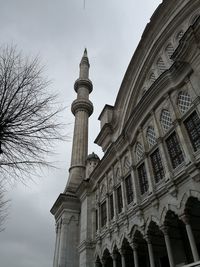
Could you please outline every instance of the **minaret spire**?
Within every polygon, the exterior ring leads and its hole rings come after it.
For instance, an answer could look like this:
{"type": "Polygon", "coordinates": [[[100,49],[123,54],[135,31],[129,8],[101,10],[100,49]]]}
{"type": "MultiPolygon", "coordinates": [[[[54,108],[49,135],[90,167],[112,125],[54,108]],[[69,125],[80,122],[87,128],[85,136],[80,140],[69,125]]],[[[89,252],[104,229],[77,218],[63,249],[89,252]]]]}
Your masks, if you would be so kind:
{"type": "Polygon", "coordinates": [[[69,177],[65,192],[75,192],[76,188],[78,187],[85,176],[85,171],[86,161],[88,153],[88,120],[89,116],[93,113],[93,105],[89,99],[89,95],[92,91],[93,87],[92,83],[89,79],[89,70],[90,66],[86,47],[85,49],[79,66],[80,68],[79,77],[74,84],[74,88],[77,94],[77,99],[73,101],[71,108],[72,112],[75,116],[75,120],[73,140],[71,160],[71,165],[69,171],[69,177]]]}

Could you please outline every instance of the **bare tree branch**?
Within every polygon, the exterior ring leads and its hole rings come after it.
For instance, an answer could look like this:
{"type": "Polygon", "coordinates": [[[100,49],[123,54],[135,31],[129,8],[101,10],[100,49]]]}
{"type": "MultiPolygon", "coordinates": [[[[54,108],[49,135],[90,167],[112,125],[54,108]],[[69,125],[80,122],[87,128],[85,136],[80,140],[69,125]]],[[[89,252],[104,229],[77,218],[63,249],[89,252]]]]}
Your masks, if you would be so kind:
{"type": "Polygon", "coordinates": [[[0,49],[0,177],[6,177],[14,179],[19,179],[24,181],[24,178],[33,173],[36,167],[48,166],[50,164],[44,159],[51,150],[55,140],[64,140],[60,133],[61,125],[58,120],[58,116],[62,109],[58,107],[56,102],[57,96],[51,94],[46,90],[50,82],[43,77],[43,70],[40,66],[38,58],[32,59],[24,58],[21,53],[17,52],[16,47],[5,47],[0,49]]]}

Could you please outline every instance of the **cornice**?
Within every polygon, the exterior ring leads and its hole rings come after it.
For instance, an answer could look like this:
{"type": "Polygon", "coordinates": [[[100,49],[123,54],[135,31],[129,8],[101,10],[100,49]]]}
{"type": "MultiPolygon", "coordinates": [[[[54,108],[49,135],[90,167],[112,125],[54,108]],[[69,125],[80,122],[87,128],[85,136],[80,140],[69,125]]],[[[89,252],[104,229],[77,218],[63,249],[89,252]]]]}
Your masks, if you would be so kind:
{"type": "Polygon", "coordinates": [[[77,196],[72,193],[67,192],[66,194],[60,194],[50,211],[55,217],[58,217],[60,213],[62,213],[64,209],[74,210],[79,212],[80,208],[80,201],[77,197],[77,196]]]}
{"type": "Polygon", "coordinates": [[[166,41],[173,35],[176,30],[180,25],[188,16],[193,11],[198,7],[200,7],[199,3],[200,2],[196,0],[192,1],[186,0],[184,1],[164,1],[160,6],[154,13],[148,26],[146,27],[141,39],[135,52],[128,67],[121,85],[114,107],[114,115],[112,123],[115,132],[122,130],[123,126],[123,122],[127,116],[120,113],[120,110],[125,110],[127,114],[129,107],[125,104],[130,102],[131,98],[132,107],[135,103],[132,99],[136,100],[140,89],[147,73],[149,73],[151,67],[156,57],[166,44],[166,41]]]}

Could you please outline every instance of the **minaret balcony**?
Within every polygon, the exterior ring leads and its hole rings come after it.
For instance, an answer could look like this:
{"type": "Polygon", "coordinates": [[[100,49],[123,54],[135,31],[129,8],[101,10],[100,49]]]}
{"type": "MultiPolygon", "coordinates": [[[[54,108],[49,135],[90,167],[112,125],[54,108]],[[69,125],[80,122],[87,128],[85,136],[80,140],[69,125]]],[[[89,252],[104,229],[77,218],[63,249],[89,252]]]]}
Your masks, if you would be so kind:
{"type": "Polygon", "coordinates": [[[82,79],[80,78],[76,80],[74,86],[74,90],[77,92],[79,88],[84,87],[88,89],[89,91],[89,93],[91,93],[93,89],[93,86],[91,80],[87,78],[88,79],[82,79]]]}
{"type": "Polygon", "coordinates": [[[91,101],[86,99],[82,99],[81,98],[74,100],[71,106],[71,110],[74,115],[77,113],[75,112],[81,111],[85,111],[87,112],[89,116],[93,113],[93,105],[91,101]]]}

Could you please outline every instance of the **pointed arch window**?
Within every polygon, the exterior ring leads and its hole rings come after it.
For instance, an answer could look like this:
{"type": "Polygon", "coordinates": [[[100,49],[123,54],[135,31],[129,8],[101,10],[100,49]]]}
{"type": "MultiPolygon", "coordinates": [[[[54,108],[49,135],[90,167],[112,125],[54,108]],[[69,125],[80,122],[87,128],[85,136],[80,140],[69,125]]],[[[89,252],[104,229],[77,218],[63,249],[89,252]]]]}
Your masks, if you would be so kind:
{"type": "Polygon", "coordinates": [[[146,135],[149,146],[150,147],[154,146],[156,143],[156,135],[153,127],[151,126],[149,126],[147,130],[147,135],[146,135]]]}
{"type": "Polygon", "coordinates": [[[181,113],[185,113],[190,107],[192,102],[190,95],[186,92],[181,91],[178,95],[177,104],[181,113]]]}
{"type": "Polygon", "coordinates": [[[164,178],[164,170],[160,154],[158,147],[151,155],[150,158],[151,158],[151,162],[154,175],[155,183],[157,183],[164,178]]]}
{"type": "Polygon", "coordinates": [[[137,142],[135,151],[136,155],[136,158],[138,162],[143,156],[144,154],[144,149],[141,143],[139,142],[137,142]]]}
{"type": "Polygon", "coordinates": [[[113,195],[112,193],[109,197],[110,211],[110,220],[112,220],[114,216],[114,206],[113,199],[113,195]]]}
{"type": "Polygon", "coordinates": [[[133,200],[133,191],[132,184],[131,175],[129,175],[125,180],[126,194],[127,200],[127,204],[130,204],[133,200]]]}
{"type": "Polygon", "coordinates": [[[160,120],[160,122],[164,131],[167,131],[170,127],[171,129],[172,124],[172,120],[171,115],[169,111],[170,110],[164,109],[163,109],[161,113],[160,120]]]}
{"type": "Polygon", "coordinates": [[[191,141],[192,145],[194,149],[194,151],[196,151],[200,149],[200,119],[196,111],[195,111],[186,119],[184,123],[186,128],[191,141]]]}
{"type": "Polygon", "coordinates": [[[166,139],[166,143],[167,145],[168,151],[171,161],[172,165],[174,169],[184,161],[184,158],[183,153],[180,146],[177,136],[175,132],[174,132],[166,139]]]}
{"type": "Polygon", "coordinates": [[[101,225],[103,228],[106,224],[107,220],[107,212],[106,205],[106,201],[104,201],[101,205],[101,225]]]}
{"type": "Polygon", "coordinates": [[[122,191],[121,187],[120,185],[117,189],[117,201],[118,209],[118,213],[121,213],[123,208],[122,192],[122,191]]]}
{"type": "Polygon", "coordinates": [[[142,195],[148,191],[148,182],[146,170],[145,165],[143,162],[138,168],[137,170],[138,174],[139,183],[140,189],[142,195]]]}

